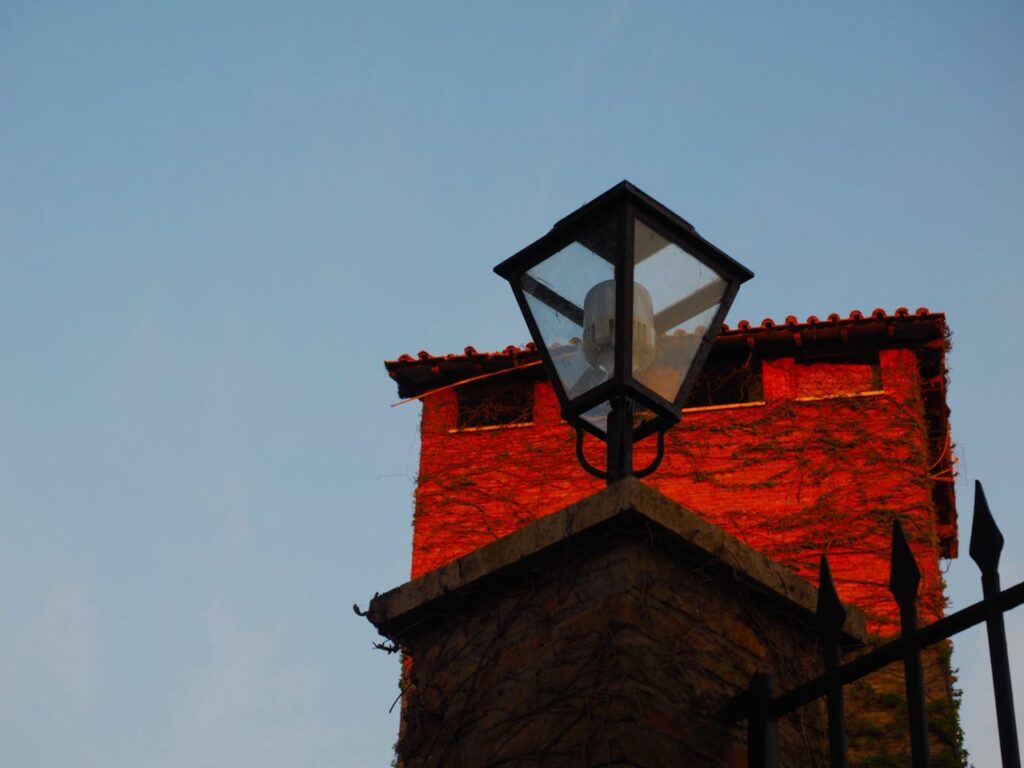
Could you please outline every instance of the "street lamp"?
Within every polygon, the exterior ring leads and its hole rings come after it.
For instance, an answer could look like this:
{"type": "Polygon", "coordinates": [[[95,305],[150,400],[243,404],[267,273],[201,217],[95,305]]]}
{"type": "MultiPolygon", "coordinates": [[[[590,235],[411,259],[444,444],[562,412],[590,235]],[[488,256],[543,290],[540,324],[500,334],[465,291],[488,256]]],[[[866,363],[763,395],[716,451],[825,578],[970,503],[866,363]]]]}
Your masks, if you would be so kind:
{"type": "Polygon", "coordinates": [[[561,405],[562,415],[577,431],[577,457],[587,471],[612,483],[627,476],[643,477],[656,469],[664,453],[664,432],[679,420],[682,407],[740,285],[754,274],[697,234],[693,226],[625,180],[555,224],[550,232],[494,268],[510,283],[561,405]],[[656,432],[658,437],[657,457],[648,468],[634,472],[632,462],[632,443],[656,432]],[[585,432],[607,442],[607,463],[604,472],[588,464],[582,451],[585,432]]]}

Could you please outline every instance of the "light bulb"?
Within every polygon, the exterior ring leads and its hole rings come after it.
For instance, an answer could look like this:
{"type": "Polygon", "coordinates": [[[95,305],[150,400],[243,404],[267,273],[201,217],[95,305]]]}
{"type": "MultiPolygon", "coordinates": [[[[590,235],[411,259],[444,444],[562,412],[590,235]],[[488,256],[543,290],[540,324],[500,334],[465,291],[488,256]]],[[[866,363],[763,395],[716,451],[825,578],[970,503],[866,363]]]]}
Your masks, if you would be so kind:
{"type": "MultiPolygon", "coordinates": [[[[614,367],[615,321],[615,280],[608,280],[597,284],[588,291],[584,301],[583,347],[585,359],[591,367],[611,375],[614,367]]],[[[633,303],[633,343],[632,366],[634,372],[644,369],[654,360],[656,352],[653,304],[649,291],[642,285],[634,282],[633,303]]]]}

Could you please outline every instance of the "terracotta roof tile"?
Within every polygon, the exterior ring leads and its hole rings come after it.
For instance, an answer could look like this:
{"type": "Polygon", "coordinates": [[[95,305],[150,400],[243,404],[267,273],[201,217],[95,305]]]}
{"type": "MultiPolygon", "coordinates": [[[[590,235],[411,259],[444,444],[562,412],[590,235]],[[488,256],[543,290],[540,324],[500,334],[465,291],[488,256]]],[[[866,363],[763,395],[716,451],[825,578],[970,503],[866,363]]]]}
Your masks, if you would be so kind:
{"type": "MultiPolygon", "coordinates": [[[[848,317],[844,319],[837,313],[830,313],[824,321],[810,314],[802,324],[795,315],[787,315],[783,325],[777,324],[771,317],[764,318],[757,327],[745,319],[739,320],[734,328],[724,324],[718,335],[718,343],[751,337],[768,343],[791,342],[803,328],[811,332],[802,341],[808,340],[813,342],[821,333],[837,333],[829,328],[853,326],[865,331],[898,323],[914,324],[924,319],[937,324],[943,334],[945,330],[945,317],[940,313],[933,313],[925,307],[918,308],[912,315],[906,307],[899,307],[890,316],[883,308],[875,308],[867,318],[860,310],[851,310],[848,317]]],[[[501,367],[515,367],[536,360],[536,345],[530,341],[520,346],[510,345],[497,352],[479,352],[472,346],[467,346],[461,355],[457,353],[434,355],[423,349],[414,357],[406,353],[384,364],[390,372],[409,366],[420,365],[424,362],[457,362],[471,359],[486,363],[494,363],[501,367]]]]}

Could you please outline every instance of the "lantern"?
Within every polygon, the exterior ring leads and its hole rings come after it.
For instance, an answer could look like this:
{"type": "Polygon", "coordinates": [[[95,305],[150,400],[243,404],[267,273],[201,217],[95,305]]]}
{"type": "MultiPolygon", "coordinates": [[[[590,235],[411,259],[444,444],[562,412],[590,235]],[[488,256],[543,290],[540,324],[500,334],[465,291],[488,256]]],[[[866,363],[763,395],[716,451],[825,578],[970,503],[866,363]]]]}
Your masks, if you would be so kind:
{"type": "Polygon", "coordinates": [[[563,417],[577,430],[577,455],[586,470],[611,482],[630,475],[645,476],[657,466],[663,454],[664,432],[680,419],[681,409],[741,283],[753,277],[751,272],[700,236],[689,223],[625,180],[555,224],[551,231],[496,267],[495,272],[509,281],[560,402],[563,417]],[[632,442],[657,432],[658,454],[652,466],[635,473],[632,466],[632,442]],[[592,467],[584,458],[582,448],[584,432],[608,443],[608,463],[605,471],[592,467]]]}

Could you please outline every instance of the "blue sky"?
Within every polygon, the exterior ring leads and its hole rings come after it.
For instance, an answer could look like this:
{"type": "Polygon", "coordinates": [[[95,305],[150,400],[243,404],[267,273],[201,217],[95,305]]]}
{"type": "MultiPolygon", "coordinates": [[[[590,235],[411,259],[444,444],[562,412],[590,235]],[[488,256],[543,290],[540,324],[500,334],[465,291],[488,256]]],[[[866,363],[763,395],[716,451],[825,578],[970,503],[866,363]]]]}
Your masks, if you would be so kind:
{"type": "MultiPolygon", "coordinates": [[[[350,609],[408,577],[419,406],[388,407],[397,396],[380,363],[404,352],[499,349],[528,337],[511,295],[491,268],[586,200],[626,177],[686,217],[707,237],[758,274],[737,298],[730,320],[923,306],[946,312],[953,334],[950,400],[966,541],[975,478],[981,478],[1008,540],[1003,583],[1024,580],[1018,438],[1024,430],[1019,300],[1024,284],[1024,11],[1017,3],[581,3],[0,3],[0,615],[0,763],[14,766],[387,766],[397,729],[397,660],[371,649],[374,631],[350,609]]],[[[968,744],[977,768],[996,764],[983,633],[971,632],[957,644],[968,744]]],[[[963,606],[979,594],[973,566],[964,556],[947,573],[954,602],[963,606]]],[[[1024,665],[1024,617],[1010,616],[1018,668],[1024,665]]]]}

